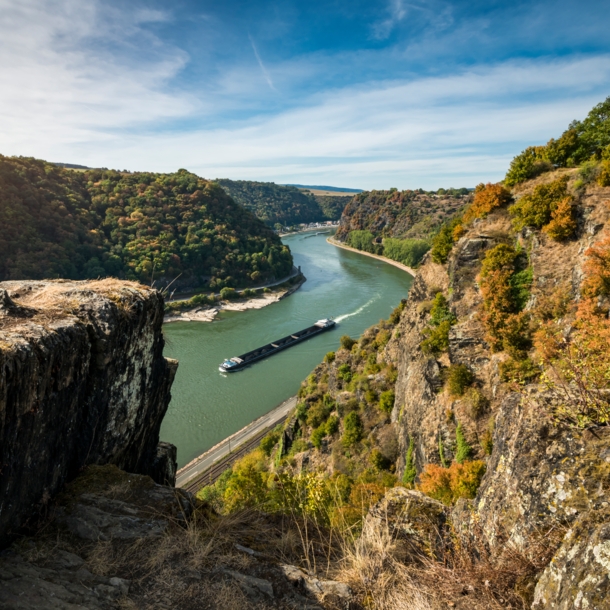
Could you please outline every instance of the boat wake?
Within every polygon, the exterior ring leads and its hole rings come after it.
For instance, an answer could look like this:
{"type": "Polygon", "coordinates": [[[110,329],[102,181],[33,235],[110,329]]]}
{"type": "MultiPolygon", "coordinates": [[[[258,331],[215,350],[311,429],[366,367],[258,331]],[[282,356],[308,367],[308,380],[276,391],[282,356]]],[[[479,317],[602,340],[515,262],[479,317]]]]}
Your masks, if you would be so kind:
{"type": "Polygon", "coordinates": [[[342,315],[335,318],[335,322],[339,323],[348,318],[357,315],[366,309],[366,308],[381,297],[380,293],[363,305],[354,312],[342,315]]]}

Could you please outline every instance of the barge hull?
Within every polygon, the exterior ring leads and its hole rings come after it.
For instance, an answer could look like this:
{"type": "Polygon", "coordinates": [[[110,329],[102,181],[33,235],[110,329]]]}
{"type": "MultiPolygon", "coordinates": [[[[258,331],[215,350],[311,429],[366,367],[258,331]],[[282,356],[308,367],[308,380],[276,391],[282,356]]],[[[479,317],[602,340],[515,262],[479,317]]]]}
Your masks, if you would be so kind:
{"type": "Polygon", "coordinates": [[[307,328],[267,344],[261,347],[226,361],[219,366],[220,372],[233,372],[240,370],[253,363],[275,354],[281,351],[328,330],[334,327],[336,323],[332,320],[322,320],[307,328]]]}

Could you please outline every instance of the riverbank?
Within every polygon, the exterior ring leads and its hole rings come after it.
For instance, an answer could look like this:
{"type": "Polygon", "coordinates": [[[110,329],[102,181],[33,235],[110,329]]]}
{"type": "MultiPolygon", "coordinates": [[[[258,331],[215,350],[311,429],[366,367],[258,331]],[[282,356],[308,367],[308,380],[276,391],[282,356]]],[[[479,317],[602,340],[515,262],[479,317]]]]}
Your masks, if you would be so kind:
{"type": "Polygon", "coordinates": [[[300,278],[293,286],[276,292],[264,293],[258,296],[247,298],[244,300],[220,301],[213,305],[202,305],[196,304],[183,310],[168,312],[164,317],[164,323],[179,322],[190,322],[194,321],[201,322],[211,322],[216,318],[220,311],[246,311],[252,309],[261,309],[271,304],[282,300],[292,294],[301,287],[306,280],[305,276],[302,273],[300,278]]]}
{"type": "Polygon", "coordinates": [[[178,470],[176,480],[176,487],[186,488],[190,491],[194,492],[217,479],[223,471],[229,468],[233,462],[246,452],[253,448],[252,443],[260,442],[260,438],[279,423],[283,422],[296,407],[297,397],[293,396],[285,401],[268,413],[260,417],[237,432],[228,437],[178,470]]]}
{"type": "Polygon", "coordinates": [[[325,240],[331,245],[351,251],[365,256],[377,259],[403,270],[413,276],[414,278],[417,272],[416,270],[401,263],[388,258],[363,251],[353,248],[335,240],[331,236],[325,240]]]}

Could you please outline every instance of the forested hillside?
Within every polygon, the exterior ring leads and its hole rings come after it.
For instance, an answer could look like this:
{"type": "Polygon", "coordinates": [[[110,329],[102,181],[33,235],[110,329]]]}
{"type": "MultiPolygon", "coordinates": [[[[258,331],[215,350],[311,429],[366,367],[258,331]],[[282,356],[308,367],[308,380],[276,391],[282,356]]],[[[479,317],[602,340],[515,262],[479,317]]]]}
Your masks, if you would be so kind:
{"type": "Polygon", "coordinates": [[[416,266],[426,252],[430,249],[431,239],[446,220],[452,217],[472,199],[467,188],[460,189],[439,189],[436,193],[419,190],[396,190],[364,192],[355,196],[344,209],[336,238],[360,250],[383,255],[410,266],[416,266]]]}
{"type": "Polygon", "coordinates": [[[326,202],[333,197],[323,197],[324,201],[320,201],[313,195],[302,191],[295,187],[278,185],[274,183],[247,181],[237,181],[225,179],[216,180],[234,200],[251,211],[264,222],[272,226],[278,223],[284,226],[328,220],[335,220],[339,218],[344,205],[350,198],[338,198],[345,202],[326,202]]]}
{"type": "Polygon", "coordinates": [[[183,170],[170,174],[140,173],[122,173],[110,170],[72,171],[37,159],[0,156],[0,280],[54,278],[80,279],[112,276],[150,283],[152,279],[173,278],[178,276],[192,286],[204,284],[216,289],[226,286],[240,286],[287,275],[292,267],[292,258],[289,250],[272,231],[253,215],[239,206],[216,184],[183,170]]]}

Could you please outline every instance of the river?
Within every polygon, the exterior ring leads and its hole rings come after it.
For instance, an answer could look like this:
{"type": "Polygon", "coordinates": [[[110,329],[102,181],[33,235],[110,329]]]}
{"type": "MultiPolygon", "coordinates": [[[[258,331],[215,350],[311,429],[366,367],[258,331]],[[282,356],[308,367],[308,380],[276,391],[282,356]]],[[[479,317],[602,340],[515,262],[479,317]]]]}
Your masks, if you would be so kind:
{"type": "Polygon", "coordinates": [[[401,299],[406,297],[413,280],[407,273],[383,262],[332,246],[325,241],[328,234],[317,235],[304,233],[285,237],[282,241],[290,247],[296,265],[300,265],[308,281],[296,292],[283,300],[261,309],[242,312],[221,312],[214,322],[176,322],[163,326],[166,342],[165,355],[179,360],[180,364],[172,390],[172,399],[161,429],[161,438],[178,446],[178,463],[182,466],[297,392],[300,384],[328,352],[336,349],[341,335],[346,334],[356,338],[368,327],[388,316],[401,299]],[[225,358],[235,356],[302,329],[319,319],[332,316],[339,322],[336,328],[234,374],[222,374],[217,367],[225,358]]]}

